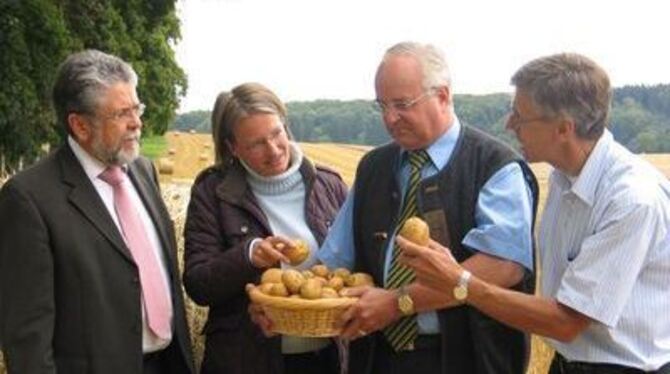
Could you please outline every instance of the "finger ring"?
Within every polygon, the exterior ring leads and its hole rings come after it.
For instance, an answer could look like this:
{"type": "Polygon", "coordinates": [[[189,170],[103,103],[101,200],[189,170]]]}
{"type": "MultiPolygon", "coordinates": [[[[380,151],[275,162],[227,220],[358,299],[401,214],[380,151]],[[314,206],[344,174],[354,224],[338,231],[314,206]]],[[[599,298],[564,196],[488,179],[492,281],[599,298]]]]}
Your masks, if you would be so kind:
{"type": "Polygon", "coordinates": [[[367,334],[365,330],[361,329],[358,332],[360,336],[365,336],[367,334]]]}

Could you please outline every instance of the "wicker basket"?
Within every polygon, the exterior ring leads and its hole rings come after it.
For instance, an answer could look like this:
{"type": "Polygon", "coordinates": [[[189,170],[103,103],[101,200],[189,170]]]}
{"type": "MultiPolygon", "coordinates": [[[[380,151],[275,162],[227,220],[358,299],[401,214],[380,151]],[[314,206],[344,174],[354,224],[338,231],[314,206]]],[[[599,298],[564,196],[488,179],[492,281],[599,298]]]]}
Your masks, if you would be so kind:
{"type": "Polygon", "coordinates": [[[341,329],[335,328],[335,323],[346,308],[356,302],[357,298],[346,297],[311,300],[296,298],[269,296],[263,293],[256,286],[248,286],[247,291],[252,301],[262,306],[265,313],[272,322],[273,332],[286,335],[306,337],[330,337],[339,335],[341,329]]]}

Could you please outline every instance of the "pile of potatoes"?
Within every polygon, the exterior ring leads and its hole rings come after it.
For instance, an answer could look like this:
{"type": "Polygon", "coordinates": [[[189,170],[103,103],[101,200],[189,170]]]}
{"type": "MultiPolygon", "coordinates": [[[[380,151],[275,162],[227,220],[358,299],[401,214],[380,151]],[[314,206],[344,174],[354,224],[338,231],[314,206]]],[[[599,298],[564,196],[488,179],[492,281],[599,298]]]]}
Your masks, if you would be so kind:
{"type": "Polygon", "coordinates": [[[373,278],[368,274],[364,273],[351,273],[348,269],[340,268],[331,271],[324,265],[314,265],[310,270],[303,270],[271,268],[265,271],[262,275],[260,284],[258,287],[261,292],[268,295],[280,297],[284,297],[299,298],[311,300],[327,298],[337,298],[341,297],[342,291],[348,287],[364,286],[365,285],[374,286],[373,278]]]}

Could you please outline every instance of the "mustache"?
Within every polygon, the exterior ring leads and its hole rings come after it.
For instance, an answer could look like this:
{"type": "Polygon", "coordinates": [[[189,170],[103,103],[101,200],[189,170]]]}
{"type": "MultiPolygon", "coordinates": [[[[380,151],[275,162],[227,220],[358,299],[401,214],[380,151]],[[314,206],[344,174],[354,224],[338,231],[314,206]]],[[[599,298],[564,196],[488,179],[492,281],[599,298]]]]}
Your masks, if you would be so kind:
{"type": "Polygon", "coordinates": [[[133,140],[134,141],[139,142],[141,137],[141,131],[137,130],[127,134],[125,134],[122,138],[123,141],[129,141],[133,140]]]}

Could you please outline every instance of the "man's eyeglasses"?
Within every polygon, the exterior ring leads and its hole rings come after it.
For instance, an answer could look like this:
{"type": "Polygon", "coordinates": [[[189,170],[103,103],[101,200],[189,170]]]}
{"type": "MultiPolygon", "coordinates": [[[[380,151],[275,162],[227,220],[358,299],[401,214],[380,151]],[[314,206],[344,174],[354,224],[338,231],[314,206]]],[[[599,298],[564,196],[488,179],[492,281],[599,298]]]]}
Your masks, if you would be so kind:
{"type": "Polygon", "coordinates": [[[420,95],[414,99],[400,100],[394,100],[388,103],[386,103],[380,99],[376,99],[375,102],[376,105],[381,112],[387,112],[392,109],[397,112],[402,112],[406,111],[410,109],[419,102],[423,99],[433,94],[435,90],[431,90],[425,91],[420,95]]]}
{"type": "Polygon", "coordinates": [[[507,128],[512,129],[517,129],[521,126],[527,123],[530,123],[538,121],[543,121],[549,119],[545,115],[541,115],[529,118],[522,118],[519,113],[513,110],[507,115],[505,123],[507,128]]]}
{"type": "Polygon", "coordinates": [[[133,106],[117,110],[107,115],[101,117],[105,119],[119,122],[122,121],[126,122],[132,120],[137,116],[139,119],[144,113],[147,106],[143,103],[139,103],[133,106]]]}

